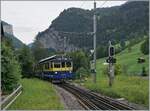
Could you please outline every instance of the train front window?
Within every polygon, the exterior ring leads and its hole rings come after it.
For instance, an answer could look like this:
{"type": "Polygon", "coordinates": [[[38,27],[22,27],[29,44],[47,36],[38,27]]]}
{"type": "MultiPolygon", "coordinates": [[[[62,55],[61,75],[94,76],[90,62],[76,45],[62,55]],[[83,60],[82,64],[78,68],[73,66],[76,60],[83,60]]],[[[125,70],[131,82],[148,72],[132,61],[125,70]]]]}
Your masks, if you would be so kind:
{"type": "Polygon", "coordinates": [[[54,67],[56,68],[60,68],[60,63],[54,63],[54,67]]]}
{"type": "Polygon", "coordinates": [[[69,67],[71,67],[71,62],[66,62],[66,66],[69,67]]]}

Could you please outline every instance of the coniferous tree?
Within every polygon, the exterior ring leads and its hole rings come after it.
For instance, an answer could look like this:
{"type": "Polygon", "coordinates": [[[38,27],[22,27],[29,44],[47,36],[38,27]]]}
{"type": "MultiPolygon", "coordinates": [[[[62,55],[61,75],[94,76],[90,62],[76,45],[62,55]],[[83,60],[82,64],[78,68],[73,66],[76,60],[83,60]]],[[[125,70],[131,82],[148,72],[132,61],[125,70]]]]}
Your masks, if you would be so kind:
{"type": "Polygon", "coordinates": [[[23,48],[17,51],[18,57],[18,59],[21,65],[22,71],[22,77],[32,77],[33,72],[34,58],[30,49],[25,45],[22,47],[23,48]]]}
{"type": "Polygon", "coordinates": [[[146,55],[149,54],[149,38],[145,38],[147,39],[141,44],[141,52],[146,55]]]}

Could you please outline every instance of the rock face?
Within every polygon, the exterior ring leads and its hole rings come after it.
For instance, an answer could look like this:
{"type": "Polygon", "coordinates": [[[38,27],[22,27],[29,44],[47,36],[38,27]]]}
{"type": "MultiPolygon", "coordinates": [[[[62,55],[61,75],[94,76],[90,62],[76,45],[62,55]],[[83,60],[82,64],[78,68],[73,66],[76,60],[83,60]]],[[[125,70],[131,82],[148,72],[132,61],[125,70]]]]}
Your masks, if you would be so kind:
{"type": "Polygon", "coordinates": [[[40,43],[44,46],[42,47],[49,49],[47,48],[51,48],[57,51],[62,51],[66,50],[64,51],[70,51],[68,52],[73,51],[79,49],[72,44],[69,44],[68,39],[64,39],[66,38],[60,34],[59,33],[58,31],[54,30],[54,28],[48,28],[48,29],[42,32],[39,32],[37,36],[36,37],[37,40],[41,42],[40,43]]]}
{"type": "MultiPolygon", "coordinates": [[[[106,46],[106,45],[110,39],[114,44],[120,44],[120,41],[140,40],[143,39],[144,35],[148,36],[149,34],[149,28],[148,23],[149,25],[148,19],[149,21],[148,12],[149,8],[148,2],[142,1],[134,1],[132,2],[128,2],[120,6],[117,6],[105,8],[98,8],[96,9],[97,19],[97,40],[96,38],[97,47],[100,46],[106,46]]],[[[69,8],[60,13],[58,17],[52,21],[51,25],[47,29],[42,32],[39,32],[37,36],[36,35],[36,40],[39,40],[45,48],[51,48],[57,51],[72,51],[76,50],[81,49],[81,48],[89,51],[89,49],[93,49],[93,36],[87,34],[90,32],[93,32],[93,10],[86,10],[78,8],[69,8]],[[65,37],[67,38],[65,43],[65,37]]]]}
{"type": "Polygon", "coordinates": [[[4,32],[9,34],[12,35],[13,35],[13,26],[12,25],[7,23],[3,21],[2,24],[3,22],[3,28],[4,32]]]}
{"type": "Polygon", "coordinates": [[[5,39],[11,40],[12,41],[12,45],[13,45],[15,49],[19,49],[20,48],[24,45],[13,33],[13,26],[12,25],[5,22],[6,21],[1,21],[1,23],[3,27],[4,35],[5,39]]]}

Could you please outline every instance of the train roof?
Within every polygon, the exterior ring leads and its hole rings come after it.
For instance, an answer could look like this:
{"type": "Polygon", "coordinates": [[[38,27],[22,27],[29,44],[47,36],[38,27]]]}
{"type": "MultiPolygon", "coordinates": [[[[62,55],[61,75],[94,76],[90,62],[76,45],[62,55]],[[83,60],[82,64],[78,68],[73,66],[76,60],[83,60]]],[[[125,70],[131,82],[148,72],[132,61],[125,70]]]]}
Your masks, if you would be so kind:
{"type": "Polygon", "coordinates": [[[54,55],[43,59],[38,62],[41,63],[48,61],[69,61],[73,60],[69,57],[62,55],[54,55]]]}

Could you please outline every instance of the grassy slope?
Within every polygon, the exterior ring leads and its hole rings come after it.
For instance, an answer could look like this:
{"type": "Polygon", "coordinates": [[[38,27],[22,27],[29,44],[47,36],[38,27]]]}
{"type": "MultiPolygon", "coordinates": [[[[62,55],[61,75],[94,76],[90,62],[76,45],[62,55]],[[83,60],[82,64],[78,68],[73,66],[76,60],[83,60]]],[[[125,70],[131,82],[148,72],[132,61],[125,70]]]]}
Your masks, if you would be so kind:
{"type": "Polygon", "coordinates": [[[63,109],[63,108],[62,104],[61,104],[59,99],[52,85],[48,82],[37,79],[33,78],[35,79],[25,79],[21,80],[21,82],[23,86],[23,91],[22,93],[17,99],[8,109],[15,110],[15,109],[19,110],[23,109],[28,110],[28,109],[32,110],[37,109],[42,110],[59,109],[63,109]]]}
{"type": "MultiPolygon", "coordinates": [[[[120,64],[125,67],[126,71],[125,70],[124,74],[137,75],[140,73],[143,65],[146,67],[146,71],[148,72],[149,64],[149,59],[148,55],[143,55],[140,51],[140,47],[142,42],[139,42],[141,43],[135,45],[135,46],[132,47],[132,51],[130,52],[128,52],[128,49],[126,49],[120,53],[116,55],[117,63],[118,64],[120,64]],[[146,60],[147,61],[143,64],[138,64],[137,62],[137,58],[140,57],[141,57],[141,56],[145,58],[146,60]]],[[[102,64],[104,63],[106,58],[101,58],[103,59],[99,59],[97,62],[97,70],[98,74],[102,74],[102,70],[105,66],[102,64]]]]}
{"type": "MultiPolygon", "coordinates": [[[[148,88],[149,84],[149,81],[140,77],[134,76],[127,76],[127,74],[136,74],[140,73],[141,69],[141,64],[137,64],[137,58],[141,56],[142,55],[139,49],[141,42],[133,47],[132,48],[132,52],[128,53],[128,51],[127,49],[120,53],[116,55],[117,60],[117,64],[118,63],[122,65],[126,65],[126,67],[127,71],[115,77],[115,80],[113,85],[111,89],[108,85],[108,77],[102,73],[104,72],[102,71],[105,66],[103,64],[106,58],[101,59],[97,61],[97,84],[93,84],[92,81],[92,79],[90,78],[86,81],[84,85],[88,88],[95,91],[100,92],[103,94],[116,98],[121,97],[125,98],[130,101],[133,102],[147,106],[148,106],[148,98],[149,92],[148,88]]],[[[147,70],[148,70],[148,55],[142,57],[146,58],[146,63],[142,64],[145,65],[147,70]]]]}

